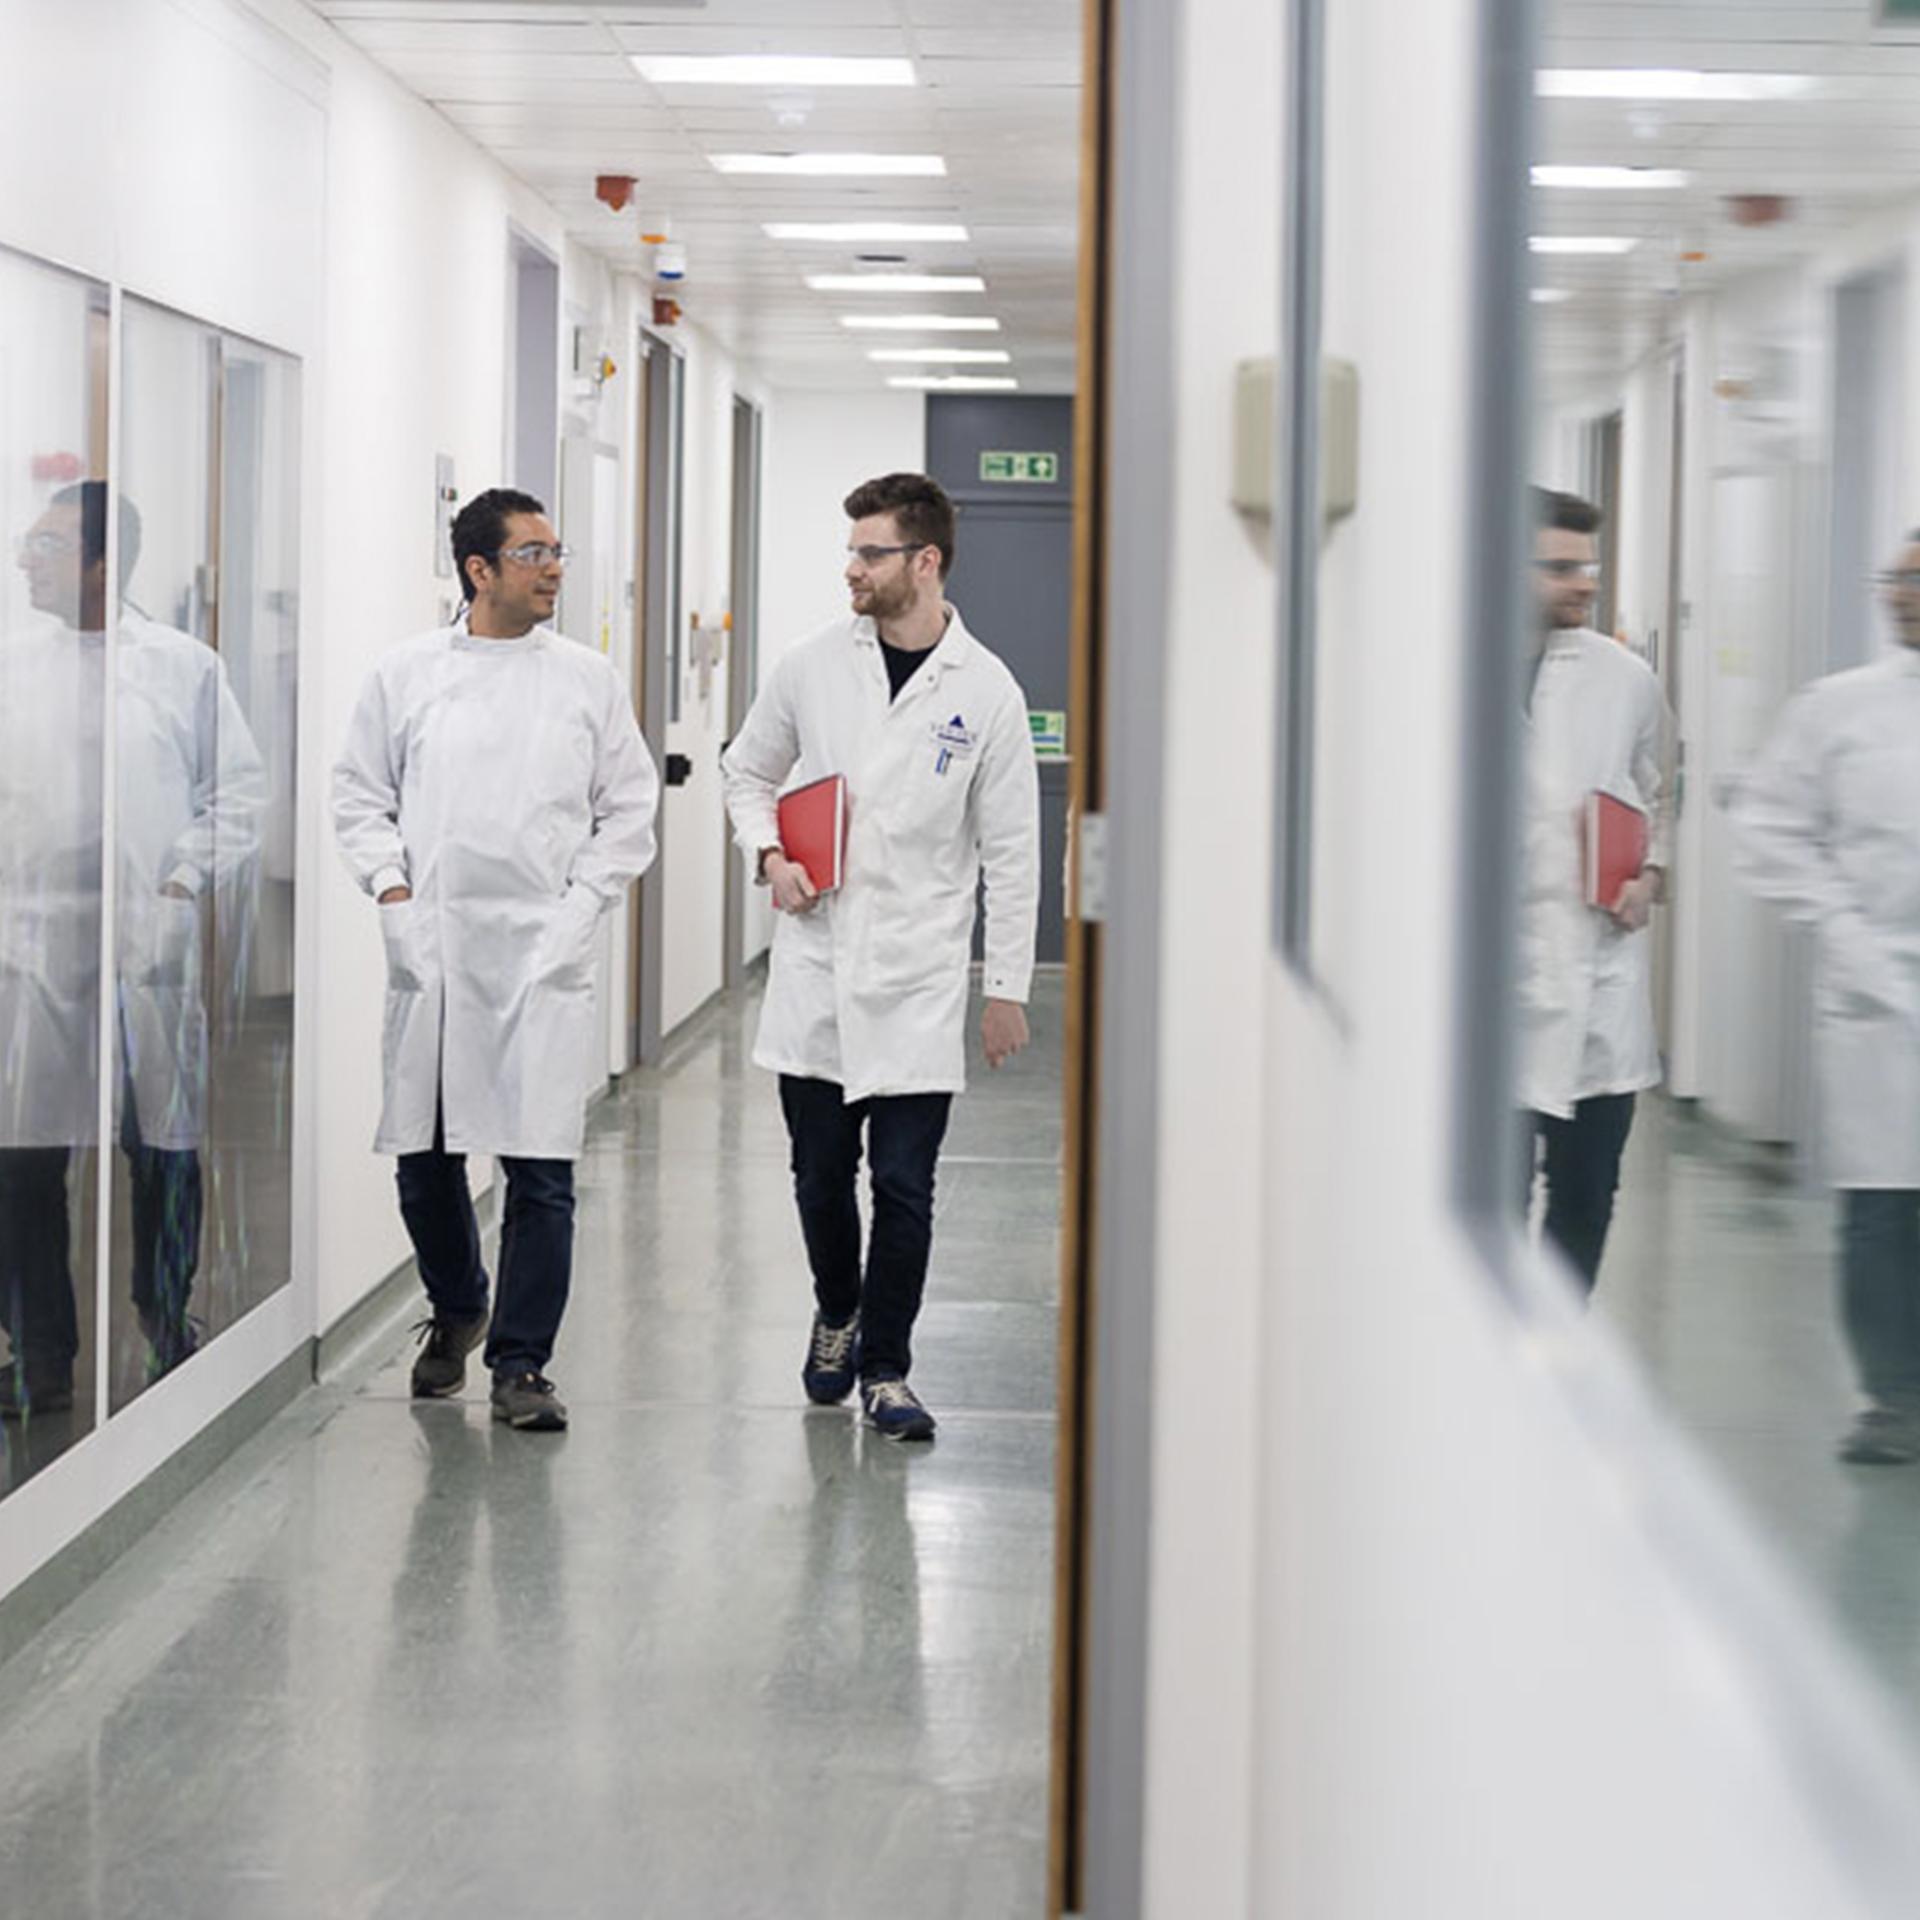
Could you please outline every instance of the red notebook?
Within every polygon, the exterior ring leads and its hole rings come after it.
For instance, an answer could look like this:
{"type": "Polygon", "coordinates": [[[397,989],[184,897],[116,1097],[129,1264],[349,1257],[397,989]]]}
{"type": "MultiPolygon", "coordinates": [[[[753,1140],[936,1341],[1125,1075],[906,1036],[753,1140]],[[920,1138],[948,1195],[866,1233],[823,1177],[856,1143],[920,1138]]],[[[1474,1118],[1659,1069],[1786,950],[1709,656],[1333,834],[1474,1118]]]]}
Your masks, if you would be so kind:
{"type": "Polygon", "coordinates": [[[1649,850],[1649,822],[1646,813],[1608,793],[1595,791],[1587,800],[1585,814],[1585,852],[1586,898],[1589,905],[1611,912],[1624,886],[1643,872],[1649,850]]]}
{"type": "Polygon", "coordinates": [[[782,797],[777,806],[781,847],[787,859],[803,866],[818,892],[823,894],[837,889],[842,884],[847,830],[847,789],[845,776],[832,775],[797,789],[782,797]]]}

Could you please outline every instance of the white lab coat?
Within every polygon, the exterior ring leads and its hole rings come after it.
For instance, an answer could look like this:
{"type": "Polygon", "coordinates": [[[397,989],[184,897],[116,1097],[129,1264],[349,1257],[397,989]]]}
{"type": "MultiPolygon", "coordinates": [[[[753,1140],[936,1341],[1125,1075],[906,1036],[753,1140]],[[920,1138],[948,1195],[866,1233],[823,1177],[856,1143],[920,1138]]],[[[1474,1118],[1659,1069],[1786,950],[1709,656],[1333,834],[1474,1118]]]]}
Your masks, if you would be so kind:
{"type": "MultiPolygon", "coordinates": [[[[216,652],[129,609],[121,614],[117,643],[117,1015],[126,1087],[115,1086],[116,1109],[130,1086],[140,1138],[148,1146],[182,1152],[200,1145],[206,1126],[208,1044],[203,944],[211,915],[222,982],[243,973],[266,781],[259,754],[216,652]],[[182,888],[192,900],[164,896],[166,886],[182,888]]],[[[0,1147],[81,1146],[97,1143],[105,697],[103,636],[48,624],[0,642],[0,1055],[6,1062],[0,1147]]]]}
{"type": "Polygon", "coordinates": [[[1527,721],[1518,968],[1520,1106],[1563,1119],[1584,1099],[1641,1091],[1660,1083],[1662,1071],[1652,1011],[1649,933],[1624,931],[1608,914],[1585,903],[1583,841],[1586,802],[1598,790],[1645,810],[1650,820],[1649,864],[1671,869],[1670,781],[1671,719],[1656,678],[1644,663],[1622,646],[1590,630],[1555,632],[1540,660],[1527,721]]]}
{"type": "Polygon", "coordinates": [[[1818,1161],[1834,1186],[1861,1189],[1920,1189],[1920,653],[1906,651],[1815,683],[1793,699],[1733,804],[1737,870],[1759,895],[1783,905],[1790,921],[1813,928],[1816,944],[1814,999],[1818,1161]]]}
{"type": "Polygon", "coordinates": [[[776,802],[783,789],[838,773],[848,778],[849,834],[843,887],[805,915],[777,915],[769,981],[754,1054],[755,1063],[774,1072],[838,1082],[849,1099],[965,1088],[966,1020],[978,888],[986,881],[985,992],[989,997],[1025,1003],[1033,971],[1038,905],[1038,779],[1024,694],[1005,664],[971,636],[956,611],[939,643],[893,701],[873,620],[848,617],[821,629],[780,658],[723,760],[727,804],[740,845],[750,858],[779,843],[776,802]]]}
{"type": "Polygon", "coordinates": [[[654,858],[658,779],[618,675],[602,655],[542,627],[515,641],[475,637],[461,623],[396,645],[369,676],[333,776],[335,834],[349,869],[372,896],[405,884],[413,899],[378,909],[388,964],[383,1049],[385,1098],[374,1150],[399,1155],[432,1147],[437,1103],[443,1103],[447,1151],[562,1160],[579,1156],[584,1134],[584,1089],[603,1047],[595,993],[596,926],[654,858]]]}

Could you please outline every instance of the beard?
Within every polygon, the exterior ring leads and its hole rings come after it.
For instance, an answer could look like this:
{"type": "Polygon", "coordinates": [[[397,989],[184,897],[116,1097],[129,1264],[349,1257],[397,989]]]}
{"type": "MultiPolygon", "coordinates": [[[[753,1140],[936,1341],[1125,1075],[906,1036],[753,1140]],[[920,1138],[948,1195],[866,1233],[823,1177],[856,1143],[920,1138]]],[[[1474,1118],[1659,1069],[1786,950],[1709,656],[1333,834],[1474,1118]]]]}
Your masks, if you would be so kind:
{"type": "Polygon", "coordinates": [[[900,581],[888,585],[872,584],[865,589],[864,594],[856,593],[856,604],[864,603],[863,612],[879,622],[896,619],[909,612],[914,603],[914,596],[908,582],[900,581]]]}

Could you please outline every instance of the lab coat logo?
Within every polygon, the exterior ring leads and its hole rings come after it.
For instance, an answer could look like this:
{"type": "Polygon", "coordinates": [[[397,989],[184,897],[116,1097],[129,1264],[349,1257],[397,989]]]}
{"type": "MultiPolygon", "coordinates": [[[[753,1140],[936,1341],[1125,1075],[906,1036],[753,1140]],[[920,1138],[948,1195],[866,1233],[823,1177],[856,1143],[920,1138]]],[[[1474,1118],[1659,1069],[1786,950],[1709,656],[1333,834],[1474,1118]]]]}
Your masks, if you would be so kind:
{"type": "Polygon", "coordinates": [[[930,728],[937,748],[933,771],[938,775],[946,775],[955,756],[964,758],[972,754],[975,742],[961,715],[956,714],[945,724],[936,723],[930,728]]]}

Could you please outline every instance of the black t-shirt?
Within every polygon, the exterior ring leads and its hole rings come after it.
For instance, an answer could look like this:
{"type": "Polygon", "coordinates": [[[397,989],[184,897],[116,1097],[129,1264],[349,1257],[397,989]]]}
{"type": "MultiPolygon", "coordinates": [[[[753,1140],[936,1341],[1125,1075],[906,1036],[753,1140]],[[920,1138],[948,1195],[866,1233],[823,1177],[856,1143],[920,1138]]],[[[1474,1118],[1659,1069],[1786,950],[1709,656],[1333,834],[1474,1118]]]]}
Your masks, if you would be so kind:
{"type": "Polygon", "coordinates": [[[883,640],[879,642],[890,682],[891,698],[896,698],[913,674],[931,655],[935,648],[914,651],[896,647],[883,640]]]}

